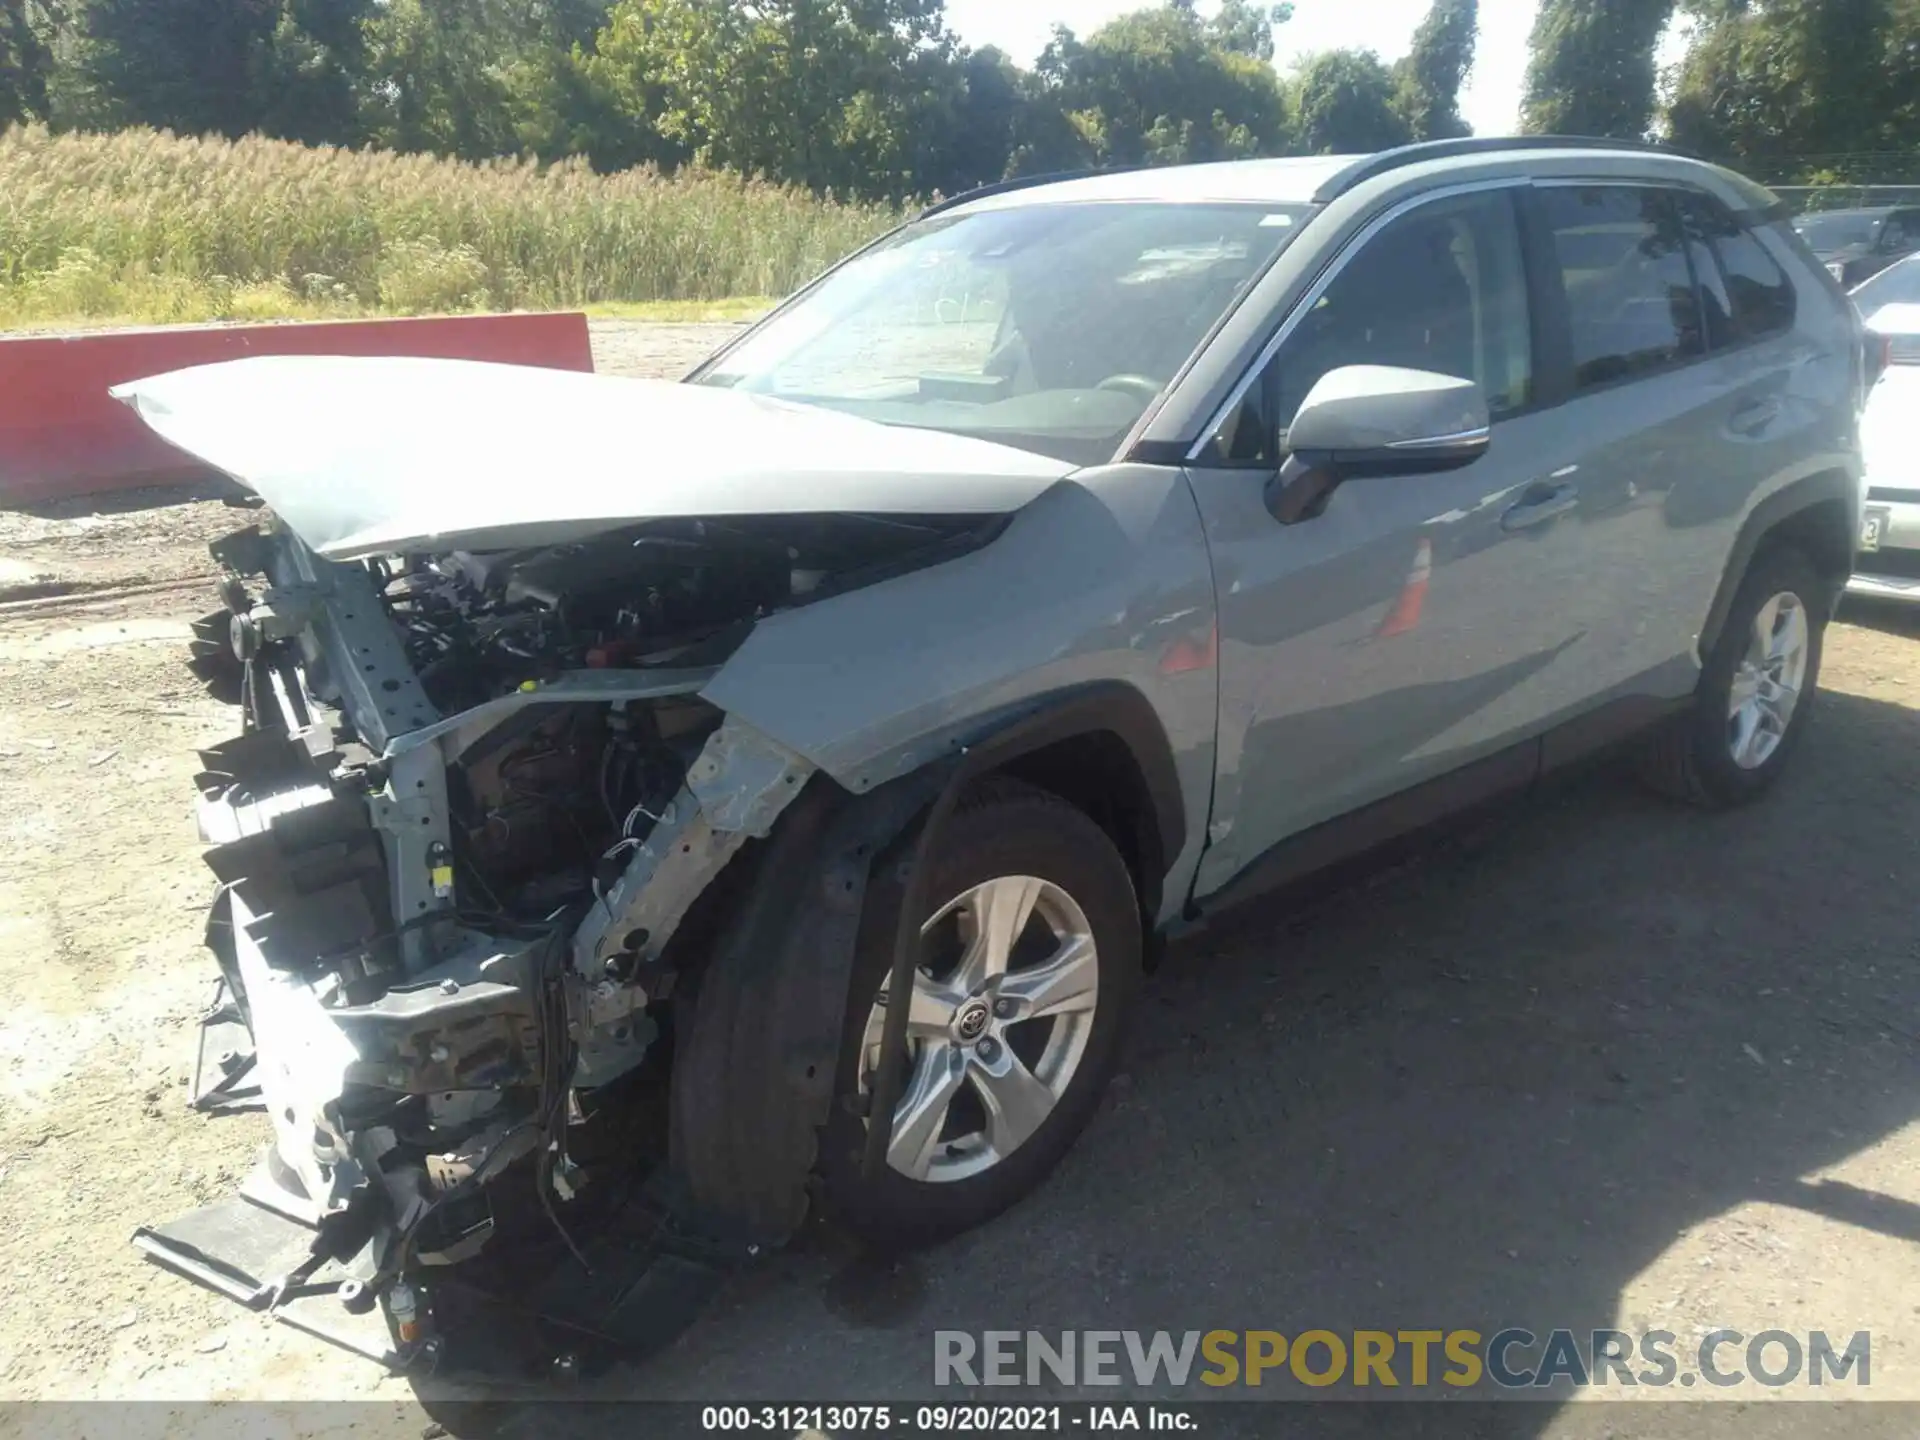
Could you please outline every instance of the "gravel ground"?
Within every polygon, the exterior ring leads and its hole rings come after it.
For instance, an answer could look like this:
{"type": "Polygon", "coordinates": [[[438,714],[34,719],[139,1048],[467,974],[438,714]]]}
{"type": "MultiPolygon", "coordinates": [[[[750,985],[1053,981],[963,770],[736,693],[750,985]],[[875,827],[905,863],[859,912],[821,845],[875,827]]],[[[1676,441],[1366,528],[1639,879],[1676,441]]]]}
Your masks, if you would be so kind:
{"type": "MultiPolygon", "coordinates": [[[[934,1328],[1160,1328],[1659,1327],[1689,1338],[1714,1328],[1873,1331],[1873,1396],[1920,1399],[1920,621],[1892,612],[1850,608],[1830,635],[1817,725],[1778,792],[1747,812],[1711,817],[1668,808],[1603,771],[1572,780],[1398,869],[1179,951],[1149,983],[1118,1081],[1090,1132],[1038,1196],[986,1229],[881,1274],[816,1243],[744,1277],[664,1361],[594,1386],[593,1395],[711,1399],[897,1397],[927,1392],[934,1328]]],[[[353,1398],[392,1402],[356,1413],[356,1432],[420,1435],[425,1419],[408,1384],[149,1268],[126,1242],[132,1227],[221,1196],[243,1175],[266,1131],[256,1117],[209,1123],[183,1109],[184,1060],[209,973],[198,940],[209,885],[185,817],[196,748],[230,734],[230,715],[201,695],[179,662],[188,621],[207,607],[199,588],[145,589],[204,571],[203,542],[236,518],[214,499],[157,506],[142,496],[101,513],[0,514],[1,587],[65,597],[0,609],[0,1168],[0,1398],[353,1398]]],[[[674,374],[730,327],[597,326],[603,366],[674,374]]],[[[1607,1407],[1608,1434],[1697,1434],[1696,1409],[1607,1407]]],[[[1540,1406],[1501,1433],[1593,1433],[1585,1406],[1540,1406]]],[[[1749,1412],[1732,1434],[1774,1430],[1749,1412]]]]}
{"type": "Polygon", "coordinates": [[[743,328],[744,323],[693,323],[655,324],[626,321],[591,321],[590,326],[596,368],[603,372],[657,378],[679,378],[719,345],[743,328]]]}

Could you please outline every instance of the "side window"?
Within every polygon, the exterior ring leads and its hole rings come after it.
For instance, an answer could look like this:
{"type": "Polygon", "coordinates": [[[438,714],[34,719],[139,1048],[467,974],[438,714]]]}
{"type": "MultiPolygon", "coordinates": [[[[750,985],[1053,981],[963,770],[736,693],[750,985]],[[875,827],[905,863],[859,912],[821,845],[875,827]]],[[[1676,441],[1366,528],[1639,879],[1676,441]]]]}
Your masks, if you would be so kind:
{"type": "Polygon", "coordinates": [[[1879,248],[1886,253],[1902,254],[1914,247],[1917,238],[1914,217],[1904,214],[1895,214],[1886,221],[1881,236],[1879,248]]]}
{"type": "Polygon", "coordinates": [[[1669,191],[1621,186],[1552,186],[1538,192],[1559,265],[1567,302],[1576,387],[1583,389],[1610,383],[1706,353],[1702,314],[1686,252],[1679,211],[1669,191]]]}
{"type": "Polygon", "coordinates": [[[1714,348],[1756,339],[1792,328],[1796,315],[1796,294],[1787,276],[1761,242],[1720,203],[1704,195],[1689,195],[1684,200],[1690,247],[1705,302],[1708,339],[1714,348]]]}
{"type": "Polygon", "coordinates": [[[1354,255],[1298,324],[1208,446],[1215,463],[1276,464],[1283,453],[1285,430],[1314,384],[1334,369],[1361,364],[1419,369],[1474,380],[1482,386],[1495,418],[1525,406],[1532,396],[1533,369],[1526,281],[1512,200],[1505,191],[1493,191],[1433,202],[1395,220],[1354,255]]]}

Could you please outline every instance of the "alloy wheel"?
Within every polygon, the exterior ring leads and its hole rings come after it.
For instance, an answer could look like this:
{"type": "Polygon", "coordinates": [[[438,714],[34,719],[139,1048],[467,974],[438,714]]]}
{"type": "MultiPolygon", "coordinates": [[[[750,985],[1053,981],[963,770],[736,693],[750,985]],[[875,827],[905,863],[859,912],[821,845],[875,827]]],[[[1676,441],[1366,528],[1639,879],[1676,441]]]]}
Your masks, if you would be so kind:
{"type": "Polygon", "coordinates": [[[1746,651],[1733,673],[1729,694],[1727,739],[1731,758],[1743,770],[1759,769],[1775,753],[1787,733],[1800,698],[1809,656],[1809,627],[1805,607],[1796,594],[1782,591],[1769,599],[1755,614],[1746,651]]]}
{"type": "MultiPolygon", "coordinates": [[[[1082,907],[1060,886],[1036,876],[999,876],[972,887],[941,906],[922,928],[922,954],[908,1002],[905,1068],[888,1151],[890,1168],[916,1181],[949,1182],[975,1176],[1003,1160],[1040,1129],[1065,1093],[1084,1056],[1098,1001],[1099,964],[1095,941],[1082,907]]],[[[890,996],[884,978],[866,1019],[858,1088],[867,1095],[879,1065],[890,996]]]]}

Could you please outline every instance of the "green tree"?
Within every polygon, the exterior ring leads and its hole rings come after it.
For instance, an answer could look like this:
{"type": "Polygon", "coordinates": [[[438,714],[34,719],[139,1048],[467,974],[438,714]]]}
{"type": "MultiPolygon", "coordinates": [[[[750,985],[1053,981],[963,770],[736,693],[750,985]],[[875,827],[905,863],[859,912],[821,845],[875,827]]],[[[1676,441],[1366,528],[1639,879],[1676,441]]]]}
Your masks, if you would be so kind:
{"type": "Polygon", "coordinates": [[[1296,72],[1295,85],[1299,142],[1306,152],[1325,154],[1370,153],[1407,143],[1412,138],[1407,123],[1395,109],[1396,88],[1393,74],[1374,52],[1362,50],[1332,50],[1308,58],[1296,72]]]}
{"type": "Polygon", "coordinates": [[[509,5],[496,0],[386,0],[368,28],[376,83],[368,117],[376,141],[384,147],[478,159],[510,152],[516,143],[504,66],[521,49],[509,5]]]}
{"type": "Polygon", "coordinates": [[[654,125],[652,113],[629,111],[626,97],[595,72],[590,41],[565,47],[536,50],[505,68],[501,81],[521,150],[544,160],[585,155],[596,170],[611,171],[648,163],[670,168],[686,158],[685,149],[665,139],[654,125]]]}
{"type": "Polygon", "coordinates": [[[1462,137],[1471,133],[1459,110],[1460,92],[1473,66],[1477,34],[1478,0],[1435,0],[1415,33],[1409,53],[1395,66],[1396,108],[1416,140],[1423,141],[1462,137]]]}
{"type": "Polygon", "coordinates": [[[925,189],[935,127],[951,110],[956,88],[957,48],[945,29],[941,0],[619,0],[599,37],[591,72],[629,115],[649,117],[652,130],[704,163],[852,194],[903,194],[925,189]]]}
{"type": "Polygon", "coordinates": [[[1029,98],[1023,73],[996,47],[961,53],[952,74],[953,88],[946,100],[950,121],[939,134],[929,137],[933,158],[923,167],[936,190],[949,195],[1006,178],[1025,131],[1029,98]]]}
{"type": "Polygon", "coordinates": [[[369,25],[368,129],[380,144],[403,150],[422,150],[474,159],[525,152],[551,158],[592,150],[611,121],[608,104],[584,75],[585,49],[609,12],[602,0],[383,0],[369,25]]]}
{"type": "Polygon", "coordinates": [[[1060,103],[1064,75],[1051,63],[1063,41],[1072,38],[1062,27],[1056,27],[1053,41],[1036,70],[1015,70],[1016,102],[1013,126],[1013,141],[1006,168],[1008,176],[1035,175],[1087,167],[1095,159],[1080,128],[1060,103]]]}
{"type": "Polygon", "coordinates": [[[40,18],[29,11],[28,0],[0,0],[0,126],[31,118],[45,118],[48,112],[48,77],[51,56],[35,22],[40,18]]]}
{"type": "Polygon", "coordinates": [[[1081,163],[1103,166],[1214,160],[1280,152],[1290,139],[1285,96],[1270,64],[1243,50],[1222,48],[1216,35],[1184,4],[1165,4],[1118,16],[1083,42],[1061,27],[1039,63],[1039,77],[1075,135],[1081,163]]]}
{"type": "Polygon", "coordinates": [[[1656,71],[1654,51],[1674,8],[1674,0],[1542,0],[1530,39],[1531,53],[1522,110],[1522,129],[1529,133],[1580,135],[1636,140],[1646,138],[1654,115],[1656,71]]]}
{"type": "Polygon", "coordinates": [[[235,137],[251,132],[314,143],[356,140],[364,60],[363,29],[375,0],[85,0],[75,22],[75,65],[84,119],[100,125],[150,125],[192,134],[215,133],[235,137]]]}
{"type": "Polygon", "coordinates": [[[1885,122],[1886,143],[1907,152],[1910,158],[1920,150],[1920,0],[1896,0],[1885,46],[1886,62],[1884,77],[1888,92],[1894,97],[1888,107],[1885,122]]]}
{"type": "Polygon", "coordinates": [[[1683,148],[1767,170],[1780,178],[1795,177],[1800,170],[1856,171],[1850,178],[1873,179],[1882,153],[1920,149],[1920,0],[1697,0],[1688,7],[1694,26],[1693,41],[1679,71],[1667,119],[1671,139],[1683,148]]]}
{"type": "Polygon", "coordinates": [[[1206,31],[1211,42],[1218,49],[1271,62],[1275,52],[1273,29],[1291,19],[1294,8],[1291,3],[1266,3],[1262,0],[1222,0],[1220,7],[1207,22],[1206,31]]]}

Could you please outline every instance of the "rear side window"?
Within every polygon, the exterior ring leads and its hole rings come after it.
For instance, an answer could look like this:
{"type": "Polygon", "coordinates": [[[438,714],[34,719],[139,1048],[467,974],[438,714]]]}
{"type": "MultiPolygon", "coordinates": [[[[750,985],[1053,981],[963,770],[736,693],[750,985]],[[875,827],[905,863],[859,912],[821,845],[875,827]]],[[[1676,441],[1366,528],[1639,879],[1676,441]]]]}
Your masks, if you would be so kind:
{"type": "Polygon", "coordinates": [[[1703,318],[1690,267],[1680,214],[1671,192],[1623,186],[1554,186],[1539,190],[1542,212],[1551,235],[1566,296],[1576,388],[1584,389],[1609,384],[1706,353],[1703,318]]]}
{"type": "Polygon", "coordinates": [[[1796,317],[1796,294],[1788,277],[1755,235],[1741,226],[1731,212],[1710,197],[1689,194],[1684,201],[1689,238],[1703,296],[1708,340],[1715,349],[1790,330],[1796,317]]]}

